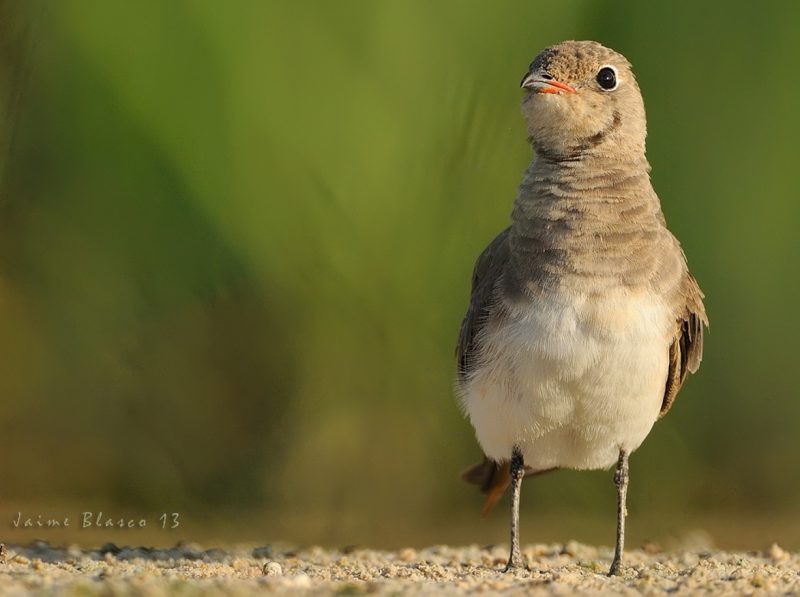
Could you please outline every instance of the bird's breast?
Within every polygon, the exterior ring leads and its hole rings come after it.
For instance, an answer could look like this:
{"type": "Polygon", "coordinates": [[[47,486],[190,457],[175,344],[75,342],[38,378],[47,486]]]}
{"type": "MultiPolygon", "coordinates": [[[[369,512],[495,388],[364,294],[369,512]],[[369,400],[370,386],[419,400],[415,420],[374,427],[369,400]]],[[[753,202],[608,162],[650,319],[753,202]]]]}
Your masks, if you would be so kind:
{"type": "Polygon", "coordinates": [[[502,303],[485,326],[481,343],[480,364],[465,386],[464,404],[487,456],[506,460],[514,445],[528,445],[531,451],[529,465],[540,467],[598,468],[611,464],[622,444],[634,450],[644,438],[658,415],[665,385],[670,334],[670,314],[662,300],[648,292],[635,292],[620,288],[601,296],[573,291],[544,292],[534,299],[502,303]]]}

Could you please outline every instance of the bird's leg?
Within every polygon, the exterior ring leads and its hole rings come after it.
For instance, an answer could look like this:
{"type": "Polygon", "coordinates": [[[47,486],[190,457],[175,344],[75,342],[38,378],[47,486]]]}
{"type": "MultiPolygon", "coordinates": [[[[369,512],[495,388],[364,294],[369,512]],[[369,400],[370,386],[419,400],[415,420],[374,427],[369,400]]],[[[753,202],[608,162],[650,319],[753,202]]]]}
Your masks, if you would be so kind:
{"type": "Polygon", "coordinates": [[[617,491],[617,521],[616,544],[614,556],[609,573],[609,577],[620,574],[624,547],[625,529],[625,519],[627,515],[626,500],[629,476],[628,454],[625,450],[620,449],[614,480],[617,491]]]}
{"type": "Polygon", "coordinates": [[[510,532],[511,548],[508,562],[504,570],[506,572],[515,568],[521,568],[525,567],[525,563],[521,554],[519,542],[519,509],[521,485],[525,472],[524,462],[523,457],[519,449],[515,447],[512,454],[510,471],[511,475],[511,528],[510,532]]]}

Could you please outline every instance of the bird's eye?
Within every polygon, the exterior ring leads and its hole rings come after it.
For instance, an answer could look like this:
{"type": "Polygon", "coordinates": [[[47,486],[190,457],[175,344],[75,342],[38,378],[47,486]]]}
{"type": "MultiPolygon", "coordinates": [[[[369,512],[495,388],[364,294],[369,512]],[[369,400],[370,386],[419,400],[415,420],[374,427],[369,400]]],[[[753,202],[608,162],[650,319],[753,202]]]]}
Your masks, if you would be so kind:
{"type": "Polygon", "coordinates": [[[604,66],[599,71],[596,77],[597,82],[602,89],[609,91],[615,89],[617,86],[616,72],[614,68],[609,66],[604,66]]]}

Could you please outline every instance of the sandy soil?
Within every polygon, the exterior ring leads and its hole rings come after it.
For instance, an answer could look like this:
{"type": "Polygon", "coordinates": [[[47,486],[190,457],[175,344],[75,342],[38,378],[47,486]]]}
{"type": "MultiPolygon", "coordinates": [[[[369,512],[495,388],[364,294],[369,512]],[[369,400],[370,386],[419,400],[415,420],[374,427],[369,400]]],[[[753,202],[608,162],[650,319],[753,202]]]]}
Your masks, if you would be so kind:
{"type": "Polygon", "coordinates": [[[109,544],[97,550],[85,550],[75,546],[56,548],[41,542],[26,546],[9,546],[0,562],[0,594],[21,594],[33,591],[90,595],[157,595],[176,592],[235,595],[257,592],[320,594],[447,594],[502,591],[515,594],[568,595],[577,591],[590,594],[695,594],[800,594],[800,554],[790,553],[775,545],[767,552],[659,552],[656,547],[629,551],[623,577],[608,578],[605,574],[610,562],[611,550],[579,544],[529,546],[524,550],[531,569],[501,573],[507,552],[505,546],[432,547],[420,550],[408,549],[390,552],[361,549],[326,550],[318,547],[297,550],[279,546],[238,546],[221,549],[206,549],[190,544],[180,544],[170,549],[122,548],[109,544]]]}

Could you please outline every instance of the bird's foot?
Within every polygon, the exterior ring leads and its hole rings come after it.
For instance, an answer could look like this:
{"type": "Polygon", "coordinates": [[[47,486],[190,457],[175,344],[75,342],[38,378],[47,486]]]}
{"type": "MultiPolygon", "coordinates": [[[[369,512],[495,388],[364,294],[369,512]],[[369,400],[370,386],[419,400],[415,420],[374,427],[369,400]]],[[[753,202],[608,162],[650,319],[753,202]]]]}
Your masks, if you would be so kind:
{"type": "Polygon", "coordinates": [[[503,571],[504,573],[519,569],[523,569],[527,570],[528,567],[524,559],[519,552],[512,552],[506,565],[503,571]]]}
{"type": "Polygon", "coordinates": [[[621,575],[622,571],[622,565],[621,558],[615,557],[611,565],[608,575],[609,577],[621,575]]]}

